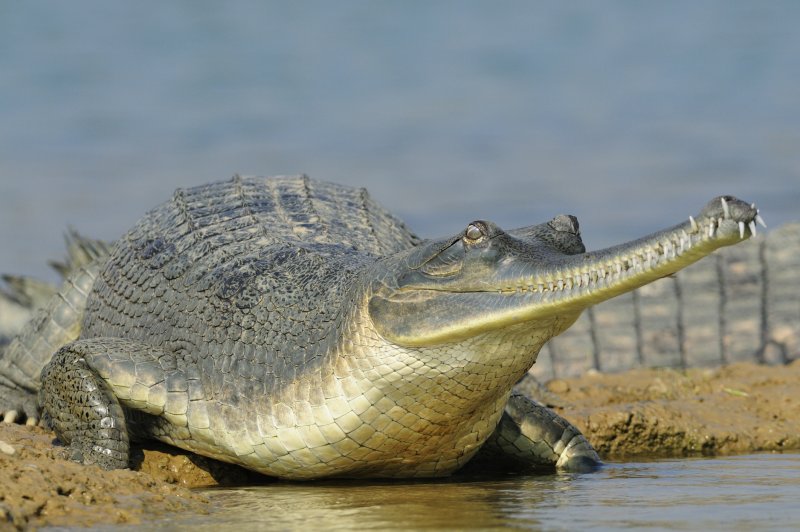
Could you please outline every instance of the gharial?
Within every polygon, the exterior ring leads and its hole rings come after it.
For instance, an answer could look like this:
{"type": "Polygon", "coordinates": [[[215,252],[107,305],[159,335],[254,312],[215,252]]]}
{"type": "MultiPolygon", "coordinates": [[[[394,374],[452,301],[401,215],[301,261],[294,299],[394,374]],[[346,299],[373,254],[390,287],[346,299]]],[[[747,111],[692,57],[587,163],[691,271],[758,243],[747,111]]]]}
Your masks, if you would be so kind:
{"type": "Polygon", "coordinates": [[[673,273],[719,248],[751,237],[760,218],[756,207],[729,196],[715,198],[687,222],[649,236],[597,252],[585,252],[576,217],[561,214],[546,223],[507,231],[488,221],[473,221],[452,238],[421,240],[361,190],[300,177],[234,179],[176,191],[172,198],[149,212],[103,256],[72,273],[60,291],[9,345],[0,361],[0,411],[6,421],[41,420],[53,427],[72,459],[109,469],[128,467],[130,439],[153,438],[184,449],[280,478],[444,476],[457,470],[478,454],[498,465],[588,470],[601,462],[590,444],[571,424],[542,405],[511,390],[532,366],[543,344],[569,327],[586,307],[673,273]]]}

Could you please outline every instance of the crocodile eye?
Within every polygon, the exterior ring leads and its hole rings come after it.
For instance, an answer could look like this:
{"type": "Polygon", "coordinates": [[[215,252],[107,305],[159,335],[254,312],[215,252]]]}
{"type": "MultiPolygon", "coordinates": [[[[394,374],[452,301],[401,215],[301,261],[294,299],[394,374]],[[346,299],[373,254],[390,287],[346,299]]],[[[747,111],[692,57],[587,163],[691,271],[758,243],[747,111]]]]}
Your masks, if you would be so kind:
{"type": "Polygon", "coordinates": [[[482,228],[475,224],[469,224],[465,232],[465,236],[470,240],[475,241],[481,238],[484,234],[482,228]]]}

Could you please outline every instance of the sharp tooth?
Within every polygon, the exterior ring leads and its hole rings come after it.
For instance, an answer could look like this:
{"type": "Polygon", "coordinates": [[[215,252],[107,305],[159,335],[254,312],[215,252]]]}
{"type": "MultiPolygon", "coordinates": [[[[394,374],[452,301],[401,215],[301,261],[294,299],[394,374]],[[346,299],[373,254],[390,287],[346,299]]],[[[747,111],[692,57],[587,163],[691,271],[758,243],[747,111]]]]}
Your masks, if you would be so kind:
{"type": "Polygon", "coordinates": [[[755,203],[751,203],[751,205],[750,205],[752,209],[753,209],[757,208],[755,207],[755,203]]]}
{"type": "Polygon", "coordinates": [[[692,241],[690,235],[684,230],[682,230],[682,246],[684,241],[685,241],[685,243],[686,247],[690,248],[692,244],[692,241]]]}
{"type": "Polygon", "coordinates": [[[767,228],[767,226],[762,217],[758,214],[756,214],[755,219],[755,221],[759,224],[763,226],[761,227],[767,228]]]}
{"type": "Polygon", "coordinates": [[[721,202],[724,213],[724,217],[726,218],[730,218],[731,217],[729,207],[724,197],[721,198],[721,202]]]}
{"type": "Polygon", "coordinates": [[[714,235],[715,227],[713,219],[709,224],[709,230],[708,235],[709,237],[713,237],[714,235]]]}
{"type": "Polygon", "coordinates": [[[698,225],[692,216],[689,216],[689,220],[692,228],[692,231],[695,233],[699,231],[699,229],[698,225]]]}
{"type": "Polygon", "coordinates": [[[754,221],[750,221],[748,225],[753,237],[755,237],[757,236],[756,225],[754,221]]]}
{"type": "Polygon", "coordinates": [[[744,239],[745,231],[745,224],[743,221],[739,221],[738,224],[740,236],[741,239],[744,239]]]}
{"type": "Polygon", "coordinates": [[[543,283],[538,283],[537,288],[538,292],[544,292],[544,287],[543,283]]]}
{"type": "Polygon", "coordinates": [[[564,284],[563,280],[559,279],[557,282],[557,286],[558,290],[563,290],[564,288],[564,284]]]}
{"type": "Polygon", "coordinates": [[[573,286],[573,281],[571,277],[566,279],[565,285],[568,290],[571,290],[573,286]]]}
{"type": "Polygon", "coordinates": [[[618,275],[621,274],[622,270],[622,265],[620,262],[616,262],[615,264],[616,268],[616,271],[618,275]]]}
{"type": "Polygon", "coordinates": [[[588,272],[584,272],[582,276],[583,280],[583,284],[584,286],[588,286],[590,283],[590,276],[588,272]]]}
{"type": "Polygon", "coordinates": [[[554,291],[554,284],[551,280],[550,282],[549,280],[548,287],[551,292],[554,291]]]}

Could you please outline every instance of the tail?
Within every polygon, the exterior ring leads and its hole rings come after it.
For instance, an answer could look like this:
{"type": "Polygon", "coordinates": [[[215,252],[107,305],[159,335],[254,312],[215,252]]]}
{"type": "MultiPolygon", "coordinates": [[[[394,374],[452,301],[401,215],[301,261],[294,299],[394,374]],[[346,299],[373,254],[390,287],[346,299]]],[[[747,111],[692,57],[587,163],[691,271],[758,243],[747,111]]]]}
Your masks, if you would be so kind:
{"type": "Polygon", "coordinates": [[[19,276],[5,274],[0,277],[7,284],[7,289],[4,290],[0,289],[0,298],[2,298],[8,303],[28,309],[33,309],[40,308],[57,292],[56,287],[50,284],[31,277],[19,276]]]}
{"type": "Polygon", "coordinates": [[[35,312],[33,317],[24,327],[18,336],[14,338],[6,349],[0,361],[0,375],[17,386],[31,392],[37,392],[40,386],[39,377],[42,369],[60,347],[77,339],[79,335],[87,298],[102,262],[96,261],[73,272],[66,280],[58,292],[46,305],[35,312]]]}
{"type": "Polygon", "coordinates": [[[0,277],[6,284],[6,288],[0,288],[0,357],[2,357],[3,349],[31,318],[35,310],[42,307],[57,291],[56,287],[47,283],[28,277],[5,275],[0,277]]]}
{"type": "Polygon", "coordinates": [[[2,276],[8,288],[0,293],[0,309],[5,310],[1,333],[16,336],[4,350],[0,350],[0,382],[32,392],[38,391],[38,380],[41,370],[57,349],[78,337],[87,297],[99,269],[110,249],[110,244],[102,241],[85,238],[70,228],[65,236],[68,254],[64,261],[49,264],[66,278],[60,290],[46,283],[28,277],[2,276]]]}
{"type": "Polygon", "coordinates": [[[65,261],[49,261],[49,265],[54,269],[61,274],[62,278],[66,279],[70,274],[79,268],[87,266],[98,259],[106,257],[109,253],[111,248],[111,244],[105,241],[87,238],[79,234],[75,229],[70,227],[64,237],[68,253],[65,261]]]}
{"type": "MultiPolygon", "coordinates": [[[[37,310],[45,306],[50,299],[59,291],[57,286],[27,276],[1,275],[6,286],[0,288],[0,357],[2,357],[4,348],[15,336],[19,334],[26,323],[30,321],[37,310]]],[[[50,266],[61,274],[62,279],[68,278],[74,271],[108,255],[111,245],[103,241],[86,238],[70,227],[65,235],[65,241],[67,249],[67,257],[62,261],[49,261],[50,266]]]]}

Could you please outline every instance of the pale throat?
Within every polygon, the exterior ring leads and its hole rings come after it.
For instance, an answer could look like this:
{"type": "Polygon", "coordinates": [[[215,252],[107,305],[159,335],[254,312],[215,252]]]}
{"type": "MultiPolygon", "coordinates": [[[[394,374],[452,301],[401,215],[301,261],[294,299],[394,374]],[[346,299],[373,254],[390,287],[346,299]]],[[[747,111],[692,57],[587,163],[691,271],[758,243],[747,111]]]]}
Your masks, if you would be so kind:
{"type": "Polygon", "coordinates": [[[566,315],[509,326],[455,342],[426,347],[405,347],[392,344],[369,327],[359,329],[359,340],[347,343],[342,353],[352,376],[366,387],[375,388],[408,411],[425,411],[432,421],[451,422],[460,414],[468,417],[485,408],[495,408],[494,403],[501,398],[507,396],[513,386],[534,364],[541,348],[548,340],[567,329],[578,318],[579,312],[566,315]]]}

